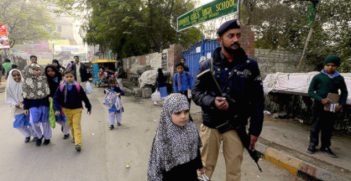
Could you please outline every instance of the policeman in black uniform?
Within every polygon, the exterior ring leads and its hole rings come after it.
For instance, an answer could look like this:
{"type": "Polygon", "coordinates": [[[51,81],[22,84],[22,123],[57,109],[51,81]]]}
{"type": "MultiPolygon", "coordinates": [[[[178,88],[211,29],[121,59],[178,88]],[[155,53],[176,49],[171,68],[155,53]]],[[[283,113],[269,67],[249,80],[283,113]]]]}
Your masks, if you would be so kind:
{"type": "Polygon", "coordinates": [[[230,20],[221,25],[217,32],[219,42],[221,46],[214,51],[212,58],[203,62],[200,66],[200,73],[196,81],[194,89],[192,91],[193,101],[202,108],[203,123],[200,129],[200,135],[203,145],[201,149],[202,160],[206,170],[206,175],[211,178],[215,167],[221,143],[223,141],[223,150],[226,166],[226,181],[240,180],[240,169],[243,157],[243,146],[237,133],[236,128],[240,128],[244,129],[249,119],[250,149],[254,149],[256,141],[262,131],[264,100],[262,82],[258,65],[255,60],[248,58],[245,52],[240,46],[239,42],[241,35],[241,31],[239,23],[235,20],[230,20]],[[204,72],[206,70],[211,70],[220,90],[218,91],[215,85],[209,85],[209,81],[200,78],[200,74],[204,72]]]}

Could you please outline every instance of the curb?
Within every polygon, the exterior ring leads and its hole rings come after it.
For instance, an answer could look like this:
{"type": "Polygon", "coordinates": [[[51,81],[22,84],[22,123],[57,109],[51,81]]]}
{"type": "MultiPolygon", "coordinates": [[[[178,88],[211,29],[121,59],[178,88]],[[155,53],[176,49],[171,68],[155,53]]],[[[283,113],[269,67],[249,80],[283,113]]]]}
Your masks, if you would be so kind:
{"type": "Polygon", "coordinates": [[[331,171],[329,171],[300,159],[282,150],[271,147],[263,142],[269,142],[261,137],[256,146],[257,151],[261,152],[264,156],[262,158],[288,171],[293,175],[298,177],[304,180],[312,181],[316,180],[335,181],[346,181],[351,178],[346,178],[338,175],[331,171]]]}

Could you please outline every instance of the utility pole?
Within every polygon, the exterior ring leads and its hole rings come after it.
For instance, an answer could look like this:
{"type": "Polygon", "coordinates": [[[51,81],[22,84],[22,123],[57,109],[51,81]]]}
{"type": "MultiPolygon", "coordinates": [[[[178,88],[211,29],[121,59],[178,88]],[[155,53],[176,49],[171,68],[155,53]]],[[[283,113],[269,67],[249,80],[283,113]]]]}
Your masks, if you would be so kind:
{"type": "Polygon", "coordinates": [[[301,70],[303,62],[304,56],[305,58],[306,51],[308,47],[309,42],[312,36],[313,31],[313,27],[315,20],[316,16],[316,12],[317,6],[319,2],[319,0],[309,0],[312,4],[310,5],[309,12],[309,23],[310,29],[306,40],[305,43],[303,51],[298,64],[298,70],[301,70]]]}

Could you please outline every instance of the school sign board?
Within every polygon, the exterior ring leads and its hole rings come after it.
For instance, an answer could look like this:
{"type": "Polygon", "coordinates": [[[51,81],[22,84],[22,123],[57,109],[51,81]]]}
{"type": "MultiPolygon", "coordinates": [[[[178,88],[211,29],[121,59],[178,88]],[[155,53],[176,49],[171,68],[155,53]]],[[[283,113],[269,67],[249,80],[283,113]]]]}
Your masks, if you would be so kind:
{"type": "Polygon", "coordinates": [[[237,0],[216,0],[214,1],[197,8],[182,15],[177,18],[177,30],[178,32],[184,30],[193,26],[194,25],[207,21],[215,19],[228,14],[233,13],[237,11],[237,0]]]}

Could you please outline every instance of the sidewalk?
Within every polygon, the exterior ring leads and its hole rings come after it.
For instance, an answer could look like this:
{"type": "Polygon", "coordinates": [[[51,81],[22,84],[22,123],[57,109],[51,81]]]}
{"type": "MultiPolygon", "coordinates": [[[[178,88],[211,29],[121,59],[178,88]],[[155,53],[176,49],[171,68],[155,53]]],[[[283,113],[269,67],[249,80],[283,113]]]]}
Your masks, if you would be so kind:
{"type": "Polygon", "coordinates": [[[292,120],[276,120],[266,115],[263,130],[257,149],[264,154],[266,159],[287,170],[294,175],[298,176],[307,180],[351,180],[351,137],[343,135],[335,135],[332,139],[332,148],[339,158],[332,158],[322,153],[318,152],[312,155],[306,153],[309,139],[309,126],[301,124],[292,120]]]}
{"type": "MultiPolygon", "coordinates": [[[[332,139],[332,148],[339,158],[331,158],[324,154],[319,152],[312,155],[306,153],[309,140],[309,126],[297,122],[293,120],[281,120],[283,119],[275,120],[269,116],[265,116],[264,127],[258,143],[257,144],[256,149],[264,155],[264,159],[269,161],[284,169],[288,170],[291,174],[305,180],[317,180],[334,181],[338,180],[343,181],[351,180],[351,137],[343,135],[335,135],[332,139]]],[[[201,123],[201,117],[200,108],[192,104],[191,114],[196,123],[201,123]]]]}

